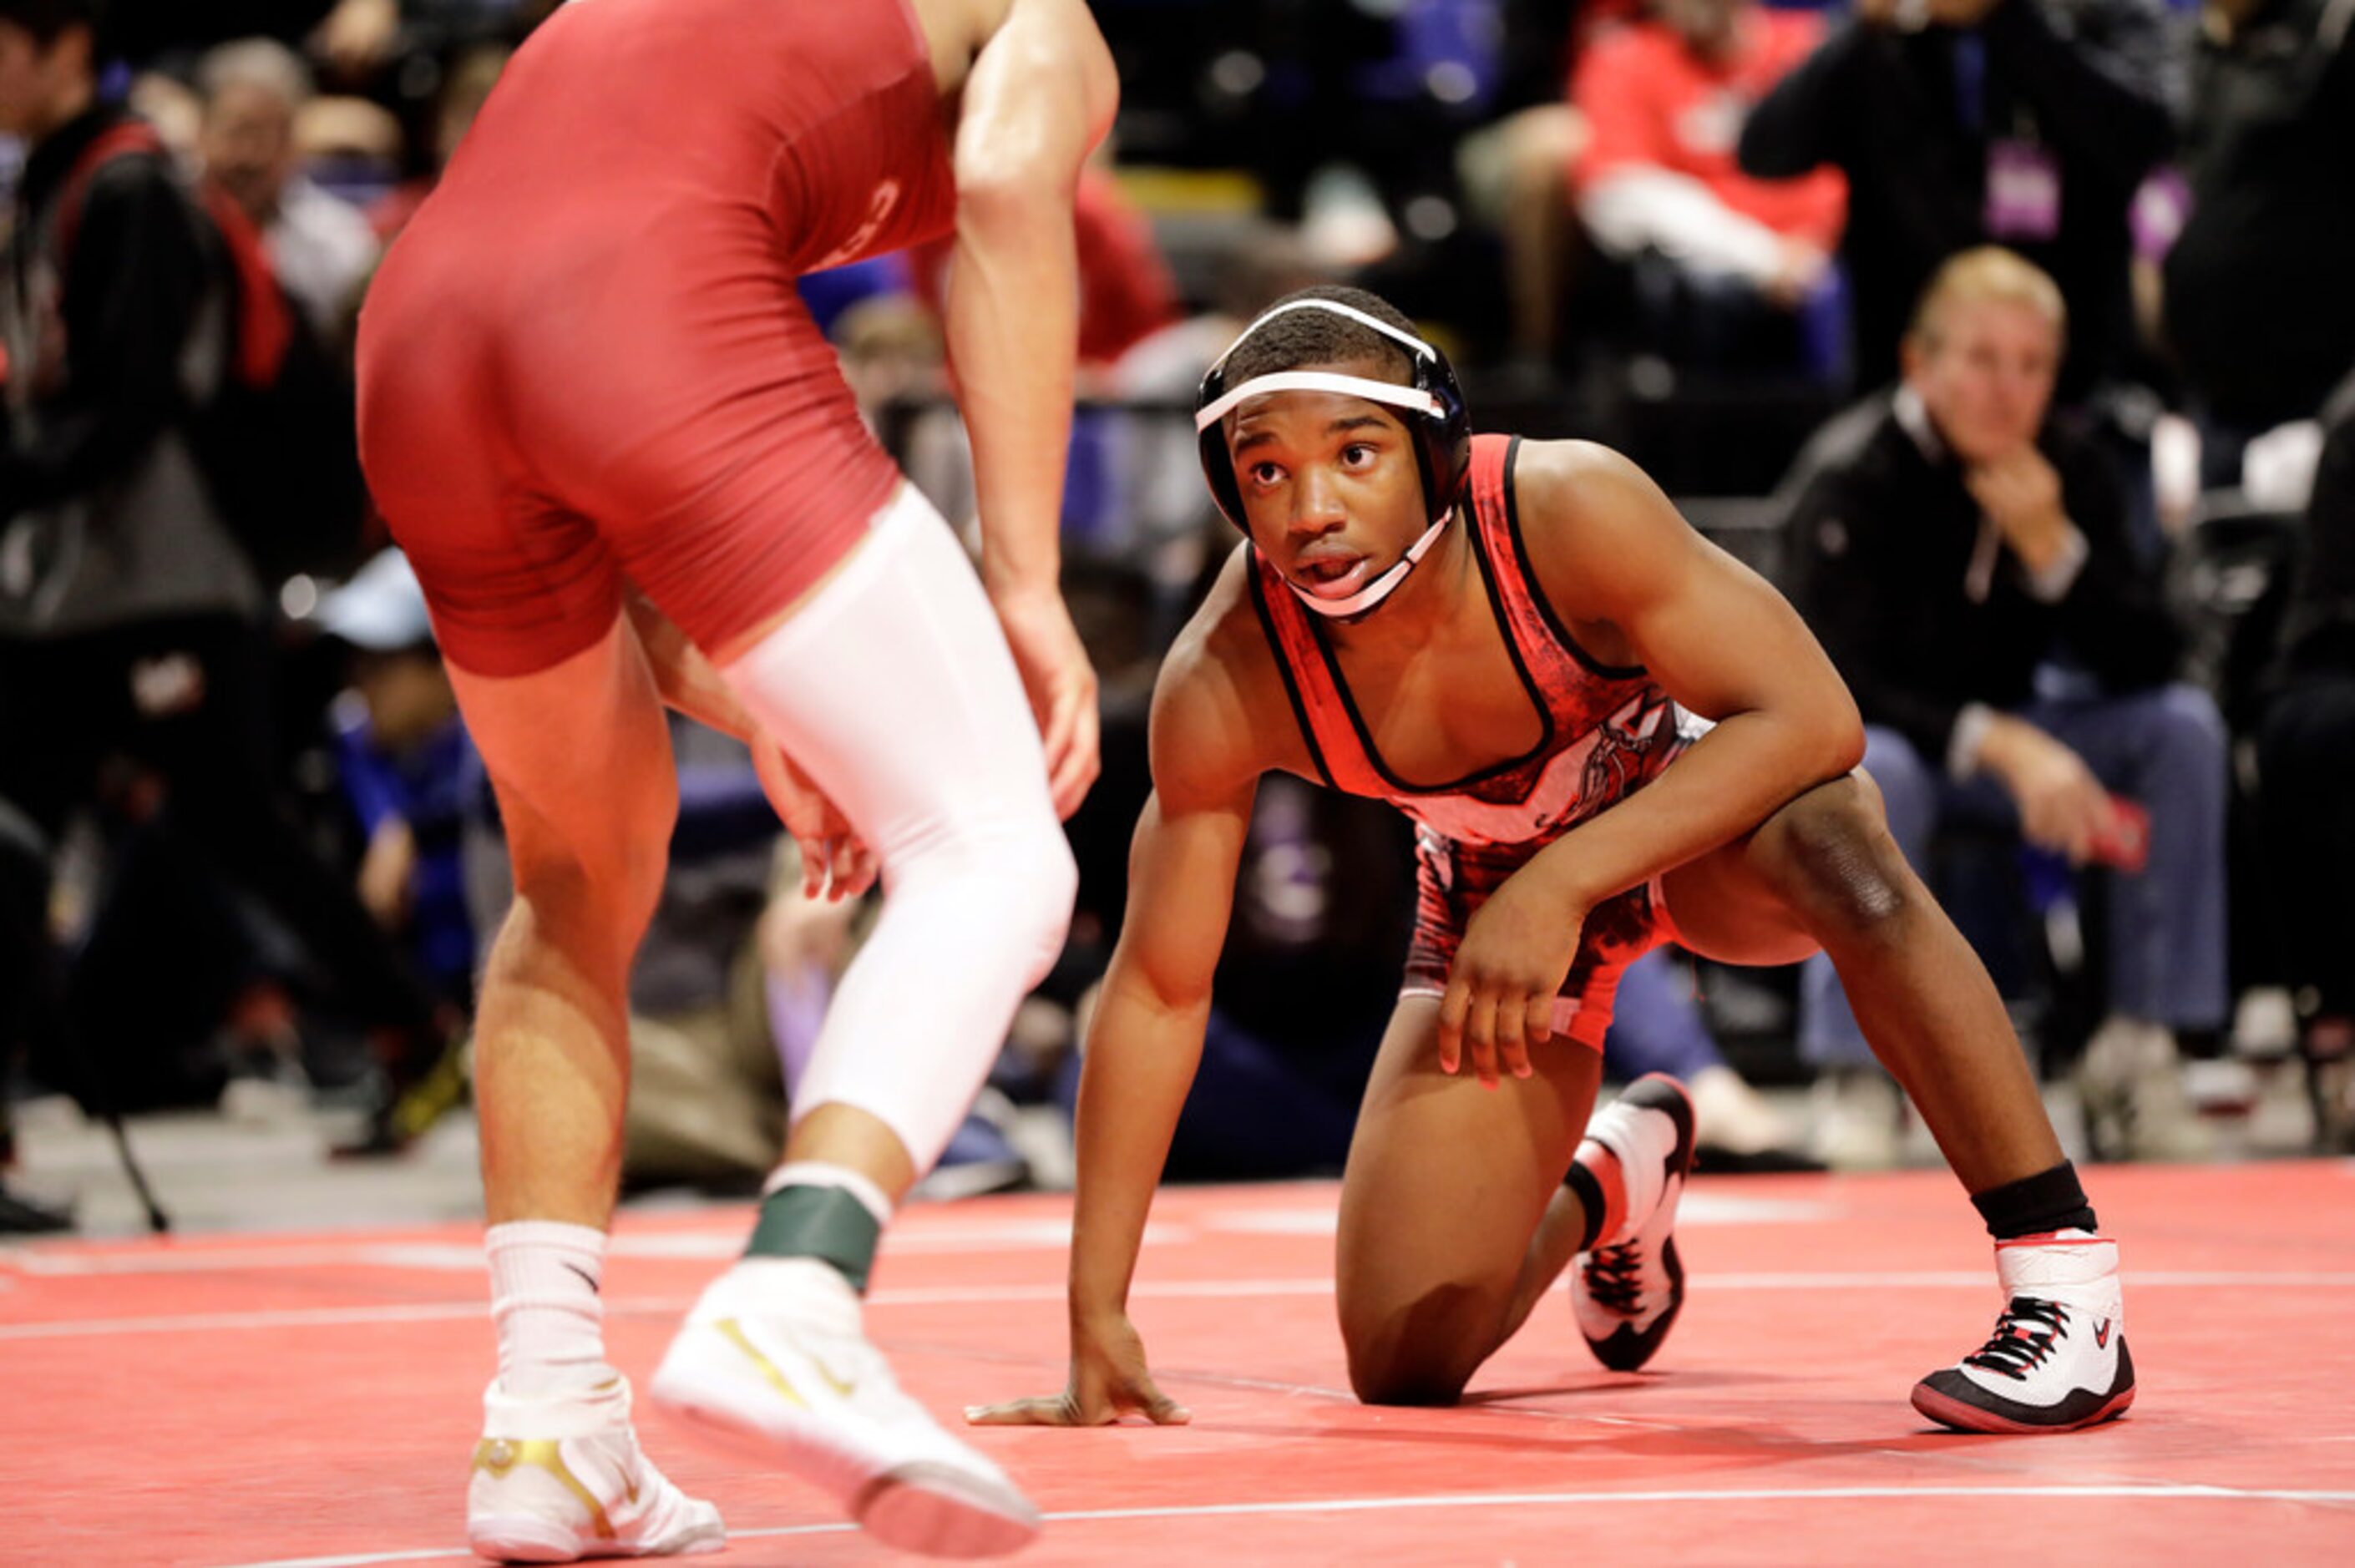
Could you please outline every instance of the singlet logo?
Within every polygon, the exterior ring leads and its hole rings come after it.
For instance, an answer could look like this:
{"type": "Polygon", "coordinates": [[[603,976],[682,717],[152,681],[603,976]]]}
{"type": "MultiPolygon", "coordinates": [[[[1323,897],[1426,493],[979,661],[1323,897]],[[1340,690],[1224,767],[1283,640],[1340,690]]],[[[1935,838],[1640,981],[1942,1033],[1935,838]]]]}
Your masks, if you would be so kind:
{"type": "Polygon", "coordinates": [[[1664,750],[1675,746],[1678,737],[1673,709],[1666,696],[1655,689],[1637,693],[1579,738],[1547,759],[1529,793],[1518,802],[1491,802],[1468,795],[1388,797],[1418,822],[1454,842],[1498,844],[1531,842],[1559,832],[1619,800],[1656,771],[1664,750]]]}
{"type": "Polygon", "coordinates": [[[844,263],[860,255],[872,241],[894,211],[903,188],[897,178],[886,178],[878,185],[871,195],[868,217],[841,245],[812,265],[812,270],[823,270],[844,263]]]}

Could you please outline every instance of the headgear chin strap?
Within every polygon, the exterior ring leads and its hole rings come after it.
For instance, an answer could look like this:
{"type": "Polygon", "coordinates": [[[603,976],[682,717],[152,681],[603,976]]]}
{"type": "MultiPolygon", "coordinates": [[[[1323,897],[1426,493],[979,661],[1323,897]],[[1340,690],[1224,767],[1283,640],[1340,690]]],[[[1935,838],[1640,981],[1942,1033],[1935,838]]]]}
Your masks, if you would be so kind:
{"type": "Polygon", "coordinates": [[[1353,594],[1338,599],[1323,599],[1286,580],[1304,605],[1321,616],[1345,620],[1368,613],[1393,592],[1433,545],[1454,511],[1469,471],[1469,418],[1451,366],[1434,345],[1342,302],[1309,297],[1281,302],[1255,319],[1209,368],[1198,393],[1196,421],[1200,459],[1214,498],[1231,522],[1248,532],[1239,481],[1220,421],[1248,397],[1289,391],[1325,391],[1359,397],[1401,409],[1413,444],[1429,517],[1427,528],[1399,561],[1353,594]],[[1408,386],[1330,371],[1296,369],[1271,372],[1230,387],[1225,385],[1224,367],[1237,348],[1273,317],[1297,310],[1318,310],[1348,318],[1406,347],[1413,377],[1408,386]]]}
{"type": "Polygon", "coordinates": [[[1394,565],[1354,593],[1340,599],[1327,599],[1315,594],[1286,579],[1286,584],[1304,605],[1319,615],[1335,620],[1349,620],[1370,612],[1401,584],[1438,538],[1450,519],[1444,516],[1433,522],[1394,565]]]}

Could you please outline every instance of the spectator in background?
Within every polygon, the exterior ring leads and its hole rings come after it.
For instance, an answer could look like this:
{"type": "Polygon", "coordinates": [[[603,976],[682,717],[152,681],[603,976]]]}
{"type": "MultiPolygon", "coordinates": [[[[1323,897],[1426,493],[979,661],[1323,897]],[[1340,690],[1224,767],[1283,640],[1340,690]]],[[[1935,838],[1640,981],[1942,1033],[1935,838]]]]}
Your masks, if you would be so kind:
{"type": "Polygon", "coordinates": [[[415,214],[435,185],[504,70],[513,50],[499,43],[482,43],[461,49],[444,69],[421,149],[426,167],[372,205],[367,215],[380,241],[388,246],[415,214]]]}
{"type": "Polygon", "coordinates": [[[1571,95],[1589,134],[1575,168],[1579,215],[1603,251],[1636,265],[1650,346],[1680,362],[1720,366],[1793,363],[1801,355],[1794,317],[1825,282],[1845,208],[1844,181],[1838,170],[1818,166],[1792,179],[1761,180],[1741,171],[1734,152],[1751,107],[1817,46],[1823,27],[1813,14],[1766,9],[1751,0],[1656,0],[1652,18],[1602,35],[1583,55],[1572,82],[1571,95]]]}
{"type": "Polygon", "coordinates": [[[310,37],[312,48],[341,83],[362,84],[389,64],[399,44],[402,7],[400,0],[336,0],[310,37]]]}
{"type": "Polygon", "coordinates": [[[943,516],[964,526],[976,516],[971,443],[950,393],[941,319],[906,292],[879,291],[842,310],[826,330],[863,418],[914,484],[943,516]]]}
{"type": "MultiPolygon", "coordinates": [[[[1305,287],[1336,281],[1316,264],[1295,227],[1256,219],[1238,228],[1214,260],[1206,309],[1134,344],[1103,376],[1105,391],[1123,399],[1162,406],[1158,413],[1131,413],[1115,429],[1112,445],[1117,479],[1117,514],[1127,520],[1134,554],[1144,560],[1172,626],[1192,610],[1195,590],[1231,546],[1231,528],[1210,504],[1197,476],[1199,442],[1189,414],[1201,376],[1245,325],[1276,300],[1305,287]]],[[[1122,854],[1135,815],[1132,810],[1120,819],[1122,854]]]]}
{"type": "Polygon", "coordinates": [[[357,208],[314,185],[298,168],[295,119],[313,94],[309,72],[293,52],[271,40],[255,38],[217,47],[201,60],[197,79],[204,107],[199,145],[205,176],[229,195],[261,234],[274,273],[325,340],[339,340],[361,284],[375,264],[379,247],[368,220],[357,208]]]}
{"type": "Polygon", "coordinates": [[[2164,264],[2164,326],[2210,440],[2210,482],[2237,482],[2241,450],[2249,439],[2284,422],[2313,418],[2335,384],[2355,366],[2355,4],[2346,0],[2211,0],[2192,51],[2192,83],[2182,163],[2190,187],[2191,213],[2164,264]]]}
{"type": "Polygon", "coordinates": [[[404,59],[431,56],[491,39],[512,43],[547,16],[561,0],[337,0],[308,39],[308,48],[338,85],[362,89],[398,70],[404,59]]]}
{"type": "Polygon", "coordinates": [[[350,699],[336,710],[336,758],[344,796],[366,838],[357,891],[379,926],[404,944],[416,969],[445,1001],[470,1012],[477,940],[467,907],[463,847],[464,823],[485,789],[480,765],[465,732],[415,576],[400,551],[388,548],[321,604],[320,627],[352,649],[350,699]]]}
{"type": "Polygon", "coordinates": [[[1787,178],[1830,164],[1849,176],[1849,216],[1841,248],[1853,305],[1853,347],[1860,386],[1881,387],[1897,374],[1901,337],[1923,289],[1945,257],[1988,240],[2017,249],[2053,276],[2070,304],[2071,331],[2059,388],[2072,404],[2116,371],[2132,342],[2127,211],[2140,181],[2170,147],[2169,42],[2163,0],[1859,0],[1855,15],[1756,106],[1741,133],[1740,165],[1753,176],[1787,178]]]}
{"type": "Polygon", "coordinates": [[[1457,147],[1456,172],[1466,211],[1476,223],[1494,232],[1500,246],[1508,308],[1509,360],[1543,375],[1564,347],[1564,306],[1578,253],[1579,235],[1569,199],[1569,173],[1582,154],[1588,132],[1582,117],[1566,101],[1564,90],[1582,35],[1594,26],[1597,12],[1620,9],[1615,4],[1582,5],[1576,0],[1501,0],[1499,78],[1490,107],[1494,122],[1465,137],[1457,147]]]}
{"type": "MultiPolygon", "coordinates": [[[[2147,869],[2110,876],[2107,1019],[2089,1044],[2079,1075],[2099,1147],[2142,1156],[2186,1156],[2200,1148],[2179,1084],[2176,1031],[2217,1029],[2225,1018],[2224,874],[2225,735],[2208,695],[2171,680],[2181,648],[2152,574],[2138,567],[2126,539],[2123,502],[2104,458],[2049,414],[2066,320],[2054,281],[2014,254],[1988,247],[1955,257],[1938,270],[1905,343],[1905,381],[1851,450],[1833,452],[1804,489],[1794,521],[1801,607],[1853,690],[1868,726],[1867,767],[1884,796],[1891,833],[1920,869],[1940,822],[1960,819],[2014,828],[2032,844],[2082,866],[2126,832],[2109,789],[2148,811],[2147,869]]],[[[1808,960],[1801,1049],[1845,1090],[1830,1153],[1850,1163],[1886,1162],[1896,1109],[1828,962],[1808,960]]]]}
{"type": "MultiPolygon", "coordinates": [[[[133,801],[225,883],[253,895],[301,937],[377,1030],[379,1052],[400,1069],[440,1056],[449,1022],[400,963],[348,887],[313,853],[284,810],[265,738],[268,694],[257,627],[261,590],[199,471],[194,445],[179,427],[186,361],[197,326],[226,283],[211,234],[150,130],[97,94],[91,0],[0,0],[0,128],[30,144],[0,298],[8,363],[6,440],[0,448],[0,795],[23,830],[0,843],[0,903],[12,951],[0,955],[2,1051],[31,1040],[72,1071],[86,1070],[90,1043],[67,1008],[59,959],[44,940],[51,855],[69,820],[95,799],[105,760],[127,754],[161,785],[133,801]]],[[[84,953],[108,947],[110,907],[101,906],[84,953]]]]}
{"type": "Polygon", "coordinates": [[[855,914],[857,905],[826,905],[803,895],[798,856],[780,843],[779,826],[741,743],[675,715],[669,726],[679,778],[679,805],[663,889],[631,976],[628,1001],[632,1083],[623,1125],[623,1180],[634,1186],[677,1181],[757,1192],[759,1179],[774,1167],[784,1142],[786,1101],[763,967],[763,923],[797,909],[813,926],[855,914]]]}
{"type": "Polygon", "coordinates": [[[2260,738],[2261,810],[2305,1051],[2315,1075],[2323,1137],[2355,1150],[2355,905],[2349,897],[2355,882],[2355,376],[2340,386],[2325,412],[2326,440],[2308,508],[2307,548],[2285,626],[2283,680],[2264,722],[2260,738]]]}

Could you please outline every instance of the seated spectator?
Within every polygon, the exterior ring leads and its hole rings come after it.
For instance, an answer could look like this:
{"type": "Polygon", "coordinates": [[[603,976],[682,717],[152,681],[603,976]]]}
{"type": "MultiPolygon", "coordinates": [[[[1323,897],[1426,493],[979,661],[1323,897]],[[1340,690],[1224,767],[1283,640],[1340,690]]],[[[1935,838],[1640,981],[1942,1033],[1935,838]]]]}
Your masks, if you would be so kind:
{"type": "MultiPolygon", "coordinates": [[[[2181,648],[2153,574],[2138,566],[2126,540],[2123,502],[2104,459],[2049,413],[2066,323],[2053,280],[2012,253],[1988,247],[1955,257],[1937,272],[1906,339],[1904,383],[1845,451],[1835,451],[1802,491],[1793,524],[1800,605],[1854,691],[1868,728],[1867,768],[1884,794],[1891,830],[1918,869],[1941,822],[1966,820],[2012,832],[2076,865],[2137,859],[2125,842],[2136,824],[2109,791],[2147,812],[2147,866],[2112,871],[2108,889],[2108,1017],[2089,1045],[2079,1073],[2098,1148],[2146,1157],[2197,1153],[2200,1142],[2180,1091],[2176,1031],[2217,1029],[2225,1018],[2224,878],[2225,736],[2208,695],[2171,681],[2181,648]]],[[[1844,1073],[1859,1096],[1886,1093],[1828,963],[1816,959],[1806,975],[1801,1050],[1809,1061],[1844,1073]]]]}
{"type": "Polygon", "coordinates": [[[312,97],[312,81],[301,60],[282,46],[266,39],[249,39],[218,47],[203,57],[197,74],[204,111],[198,143],[205,175],[230,197],[261,235],[272,268],[282,286],[298,302],[324,340],[336,340],[378,255],[378,244],[367,219],[357,208],[314,185],[297,167],[295,119],[312,97]]]}
{"type": "Polygon", "coordinates": [[[1495,236],[1499,250],[1508,313],[1507,362],[1542,376],[1560,355],[1565,344],[1565,302],[1578,257],[1580,235],[1569,200],[1569,172],[1583,156],[1588,132],[1584,119],[1565,101],[1525,106],[1465,138],[1458,149],[1456,173],[1468,218],[1495,236]]]}
{"type": "Polygon", "coordinates": [[[1768,181],[1744,175],[1735,161],[1736,145],[1751,106],[1815,48],[1822,25],[1813,14],[1769,10],[1751,0],[1657,0],[1652,19],[1602,35],[1582,56],[1570,91],[1590,133],[1575,168],[1579,214],[1598,247],[1638,266],[1638,299],[1651,318],[1650,343],[1681,362],[1718,365],[1795,362],[1801,344],[1791,320],[1824,283],[1844,217],[1844,178],[1835,170],[1820,167],[1794,179],[1768,181]],[[1661,266],[1668,286],[1656,300],[1644,269],[1661,266]]]}
{"type": "Polygon", "coordinates": [[[1456,177],[1467,218],[1497,241],[1508,308],[1507,363],[1543,376],[1565,346],[1565,305],[1579,250],[1580,236],[1570,204],[1570,173],[1582,154],[1588,127],[1564,93],[1575,58],[1605,16],[1614,24],[1626,0],[1499,0],[1498,80],[1488,106],[1491,122],[1464,137],[1455,147],[1456,177]]]}
{"type": "Polygon", "coordinates": [[[1847,174],[1849,208],[1840,248],[1851,300],[1852,341],[1859,386],[1881,387],[1896,376],[1901,338],[1921,291],[1946,256],[1987,241],[2016,249],[2052,275],[2073,307],[2060,394],[2073,404],[2118,371],[2133,343],[2127,211],[2141,180],[2170,147],[2170,45],[2166,0],[1857,0],[1855,14],[1757,104],[1741,131],[1740,165],[1757,177],[1790,177],[1828,165],[1847,174]]]}
{"type": "MultiPolygon", "coordinates": [[[[74,1064],[99,1042],[66,1007],[61,959],[43,939],[54,855],[68,821],[96,800],[114,758],[130,756],[155,782],[156,829],[294,932],[369,1026],[381,1057],[396,1074],[419,1070],[443,1054],[450,1022],[292,819],[264,738],[270,687],[254,626],[263,592],[183,426],[186,362],[216,315],[202,307],[226,283],[198,214],[151,131],[98,94],[93,0],[0,0],[0,128],[29,144],[8,256],[11,417],[0,461],[0,789],[24,831],[0,838],[0,987],[1,1056],[25,1040],[74,1064]]],[[[113,917],[112,903],[101,903],[76,966],[111,949],[135,963],[142,944],[113,917]]]]}
{"type": "Polygon", "coordinates": [[[2304,1049],[2314,1073],[2322,1136],[2343,1150],[2355,1150],[2355,906],[2349,895],[2355,883],[2355,376],[2350,376],[2326,410],[2327,441],[2308,507],[2307,549],[2284,628],[2284,679],[2263,724],[2260,742],[2261,808],[2304,1049]]]}
{"type": "Polygon", "coordinates": [[[2355,356],[2355,6],[2330,0],[2216,0],[2207,7],[2193,51],[2192,87],[2181,163],[2190,185],[2190,212],[2164,264],[2164,332],[2180,364],[2206,439],[2209,482],[2238,482],[2241,450],[2250,439],[2285,422],[2312,418],[2355,356]]]}
{"type": "Polygon", "coordinates": [[[436,644],[423,596],[402,552],[388,548],[321,604],[321,629],[352,649],[350,701],[339,703],[336,713],[337,775],[346,801],[366,839],[357,884],[361,901],[383,928],[401,941],[417,969],[444,1000],[470,1012],[477,942],[466,902],[462,830],[485,783],[436,644]]]}

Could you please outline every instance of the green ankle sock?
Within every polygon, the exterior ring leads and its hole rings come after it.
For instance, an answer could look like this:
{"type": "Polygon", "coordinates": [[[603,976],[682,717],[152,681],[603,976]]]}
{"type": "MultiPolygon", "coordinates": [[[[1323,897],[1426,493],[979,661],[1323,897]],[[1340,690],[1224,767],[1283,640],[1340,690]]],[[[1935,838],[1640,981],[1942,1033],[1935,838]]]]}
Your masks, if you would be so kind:
{"type": "Polygon", "coordinates": [[[863,1296],[879,1240],[880,1224],[869,1209],[852,1192],[836,1186],[790,1184],[764,1197],[745,1255],[749,1257],[810,1257],[830,1264],[863,1296]]]}

